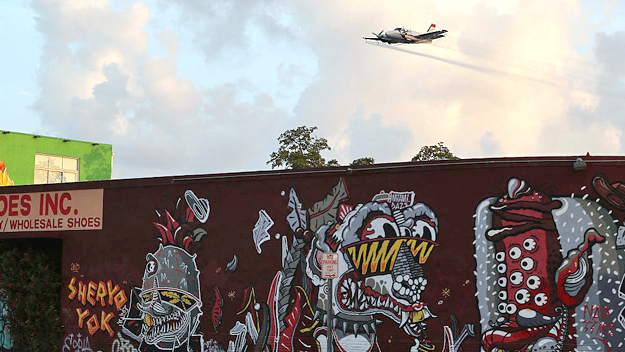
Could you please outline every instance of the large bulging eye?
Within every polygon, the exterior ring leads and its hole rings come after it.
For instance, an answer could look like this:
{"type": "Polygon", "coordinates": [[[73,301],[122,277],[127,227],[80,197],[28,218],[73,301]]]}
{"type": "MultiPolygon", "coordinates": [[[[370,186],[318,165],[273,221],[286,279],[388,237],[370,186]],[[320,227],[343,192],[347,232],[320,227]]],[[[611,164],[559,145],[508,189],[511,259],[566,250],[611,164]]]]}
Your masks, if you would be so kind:
{"type": "Polygon", "coordinates": [[[511,259],[517,259],[521,257],[522,252],[520,248],[516,246],[514,246],[509,249],[509,255],[511,259]]]}
{"type": "Polygon", "coordinates": [[[505,287],[507,284],[507,279],[504,277],[500,277],[497,281],[498,285],[501,287],[505,287]]]}
{"type": "Polygon", "coordinates": [[[526,289],[519,289],[515,294],[515,300],[520,304],[524,304],[530,301],[531,297],[530,292],[526,289]]]}
{"type": "Polygon", "coordinates": [[[422,220],[417,220],[412,230],[414,235],[422,238],[428,240],[435,241],[437,240],[437,236],[435,228],[427,222],[422,220]]]}
{"type": "Polygon", "coordinates": [[[361,234],[361,239],[371,239],[387,237],[397,237],[400,232],[399,228],[394,222],[390,221],[387,217],[379,216],[380,217],[373,218],[365,227],[361,234]]]}
{"type": "Polygon", "coordinates": [[[527,257],[523,259],[520,264],[521,268],[527,271],[532,270],[534,267],[534,260],[531,258],[527,257]]]}
{"type": "Polygon", "coordinates": [[[145,275],[146,277],[150,277],[154,275],[158,270],[159,265],[157,260],[155,256],[151,253],[150,253],[146,256],[147,264],[146,262],[145,275]]]}
{"type": "Polygon", "coordinates": [[[515,272],[513,272],[510,276],[510,283],[514,285],[518,285],[522,283],[524,278],[522,273],[517,271],[515,272]]]}
{"type": "Polygon", "coordinates": [[[507,299],[507,291],[499,291],[498,294],[498,298],[502,301],[507,299]]]}
{"type": "Polygon", "coordinates": [[[505,252],[497,252],[495,257],[498,262],[503,262],[505,259],[505,252]]]}
{"type": "Polygon", "coordinates": [[[497,265],[497,271],[501,274],[502,274],[506,272],[506,264],[502,263],[501,263],[497,265]]]}
{"type": "Polygon", "coordinates": [[[514,304],[507,304],[506,309],[506,313],[511,314],[512,314],[516,313],[517,309],[517,306],[514,304]]]}
{"type": "Polygon", "coordinates": [[[539,306],[543,306],[547,304],[548,300],[548,296],[544,293],[538,293],[534,298],[534,302],[539,306]]]}
{"type": "Polygon", "coordinates": [[[537,248],[537,243],[535,239],[533,238],[527,238],[523,243],[523,248],[528,251],[532,252],[533,251],[537,248]]]}
{"type": "Polygon", "coordinates": [[[539,288],[541,284],[541,278],[535,275],[531,275],[533,276],[528,277],[526,284],[529,289],[535,290],[539,288]]]}
{"type": "Polygon", "coordinates": [[[498,307],[498,311],[501,313],[506,313],[506,310],[507,304],[502,302],[503,303],[499,303],[498,307]]]}

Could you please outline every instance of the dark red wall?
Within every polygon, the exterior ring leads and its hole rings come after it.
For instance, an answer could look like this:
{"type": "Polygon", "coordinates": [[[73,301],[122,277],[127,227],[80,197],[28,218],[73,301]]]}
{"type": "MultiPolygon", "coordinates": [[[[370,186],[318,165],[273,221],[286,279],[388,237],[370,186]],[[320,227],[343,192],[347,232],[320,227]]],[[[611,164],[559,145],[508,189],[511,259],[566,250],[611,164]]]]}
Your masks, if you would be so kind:
{"type": "MultiPolygon", "coordinates": [[[[230,342],[234,351],[291,350],[325,350],[325,331],[311,318],[320,299],[319,289],[310,278],[316,274],[314,255],[321,255],[323,245],[337,246],[344,266],[350,260],[340,249],[350,244],[361,250],[363,244],[393,245],[407,233],[393,233],[401,224],[401,215],[383,213],[393,207],[392,201],[369,203],[382,192],[414,192],[413,206],[422,202],[432,213],[420,213],[412,219],[421,225],[410,236],[424,235],[424,224],[436,233],[436,241],[421,240],[417,243],[437,243],[424,264],[410,258],[411,279],[426,278],[427,284],[417,301],[425,304],[433,316],[405,330],[378,306],[367,303],[363,310],[336,310],[339,320],[338,347],[347,351],[366,350],[450,350],[449,342],[456,339],[456,350],[478,351],[482,345],[487,348],[567,350],[585,344],[614,352],[623,335],[619,318],[625,297],[619,293],[624,263],[617,236],[624,214],[619,202],[625,200],[617,182],[625,180],[624,158],[586,158],[587,169],[573,170],[573,158],[471,160],[425,164],[393,164],[368,167],[317,170],[128,180],[0,189],[1,194],[69,189],[104,188],[102,230],[24,233],[2,233],[2,237],[58,237],[63,239],[63,286],[61,298],[66,350],[77,351],[88,343],[92,351],[228,350],[230,342]],[[486,210],[487,219],[477,224],[476,208],[483,201],[494,207],[506,194],[511,204],[535,193],[547,199],[572,206],[556,215],[544,213],[537,217],[534,203],[527,201],[513,211],[554,227],[550,232],[536,227],[501,240],[485,239],[478,226],[483,224],[488,229],[518,226],[520,221],[486,210]],[[283,270],[281,241],[285,236],[290,247],[296,237],[303,245],[299,252],[304,258],[310,251],[309,276],[298,270],[277,299],[288,293],[283,321],[271,306],[271,281],[283,270]],[[535,266],[522,274],[522,282],[513,286],[513,267],[520,265],[517,259],[506,257],[507,269],[497,273],[496,252],[507,252],[530,236],[548,250],[542,254],[528,254],[535,266]],[[80,282],[92,286],[94,299],[99,287],[121,288],[110,305],[108,292],[104,304],[81,303],[77,292],[80,282]],[[290,190],[294,189],[308,219],[307,226],[296,233],[287,221],[290,190]],[[185,200],[187,190],[210,203],[210,214],[205,223],[198,221],[185,200]],[[256,250],[253,231],[262,209],[275,223],[267,231],[271,237],[256,250]],[[183,294],[199,295],[190,283],[195,277],[186,253],[196,253],[201,307],[182,302],[183,294]],[[560,269],[565,261],[585,261],[589,270],[578,273],[581,289],[571,289],[567,278],[574,273],[560,269]],[[239,321],[244,324],[247,311],[260,332],[257,340],[247,331],[237,343],[233,329],[239,321]],[[532,274],[543,279],[541,285],[519,301],[514,297],[532,274]],[[178,335],[179,341],[167,342],[167,330],[189,319],[189,333],[178,335]],[[591,241],[577,253],[569,253],[585,242],[582,232],[594,227],[602,240],[591,241]],[[334,202],[321,203],[341,182],[349,195],[334,202]],[[180,261],[166,270],[158,245],[175,250],[169,254],[180,261]],[[562,231],[565,216],[571,222],[590,223],[576,232],[562,231]],[[457,333],[467,324],[472,324],[476,336],[458,340],[457,333]],[[312,224],[310,219],[325,216],[333,222],[328,230],[312,224]],[[546,291],[550,302],[545,306],[534,305],[539,290],[546,291]],[[166,230],[159,231],[155,222],[178,234],[171,244],[166,230]],[[522,312],[544,316],[542,323],[518,314],[522,312]],[[497,311],[502,303],[515,305],[515,312],[497,311]],[[227,272],[228,265],[236,255],[238,264],[233,272],[227,272]],[[358,213],[358,204],[380,210],[358,213]],[[149,276],[156,271],[156,278],[166,271],[168,283],[149,276]],[[358,226],[348,221],[361,216],[366,225],[358,226]],[[104,329],[88,331],[95,321],[100,325],[105,320],[104,329]],[[571,208],[576,204],[588,211],[585,216],[571,208]],[[166,222],[167,208],[178,223],[166,222]],[[508,281],[503,288],[496,286],[501,276],[508,281]],[[243,309],[250,299],[260,305],[243,309]],[[89,311],[79,328],[79,314],[89,311]],[[168,325],[161,333],[150,326],[168,325]],[[141,304],[131,300],[135,288],[141,304]],[[168,311],[159,323],[159,309],[168,311]],[[358,324],[358,337],[353,337],[354,323],[358,324]],[[154,322],[145,319],[146,312],[152,313],[154,322]],[[419,332],[416,341],[407,330],[419,332]],[[608,219],[610,229],[598,225],[608,219]],[[156,256],[151,268],[148,253],[156,256]],[[502,290],[509,296],[504,299],[498,296],[502,290]],[[341,322],[349,322],[345,333],[341,322]],[[315,233],[321,242],[315,245],[315,233]]],[[[384,285],[391,292],[398,272],[379,270],[379,275],[363,278],[380,285],[368,291],[356,283],[357,289],[384,302],[391,296],[416,321],[425,311],[422,304],[405,300],[398,294],[381,291],[384,285]]],[[[363,274],[355,270],[349,276],[358,282],[363,274]]],[[[348,274],[342,265],[340,275],[348,274]]]]}

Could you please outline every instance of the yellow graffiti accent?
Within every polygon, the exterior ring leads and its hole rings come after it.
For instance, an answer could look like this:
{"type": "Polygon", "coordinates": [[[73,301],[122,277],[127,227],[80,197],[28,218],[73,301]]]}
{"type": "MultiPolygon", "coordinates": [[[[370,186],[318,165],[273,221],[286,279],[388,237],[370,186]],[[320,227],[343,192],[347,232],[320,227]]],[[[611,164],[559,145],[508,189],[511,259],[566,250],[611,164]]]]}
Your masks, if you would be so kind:
{"type": "Polygon", "coordinates": [[[418,263],[422,264],[426,262],[434,246],[432,243],[415,240],[408,240],[406,244],[409,246],[414,257],[419,256],[418,263]]]}
{"type": "Polygon", "coordinates": [[[0,161],[0,186],[7,186],[14,185],[14,181],[11,180],[9,176],[3,161],[0,161]]]}
{"type": "Polygon", "coordinates": [[[425,263],[436,244],[431,242],[416,238],[403,238],[381,239],[361,242],[345,248],[353,265],[364,275],[368,273],[386,272],[392,270],[398,254],[400,246],[404,243],[408,246],[413,256],[418,259],[419,264],[425,263]]]}
{"type": "Polygon", "coordinates": [[[369,270],[369,266],[372,273],[378,271],[378,263],[379,265],[379,271],[386,271],[387,264],[389,266],[388,270],[392,270],[401,242],[397,242],[391,246],[390,251],[388,247],[390,240],[385,240],[381,241],[377,241],[364,243],[359,246],[348,248],[348,251],[356,267],[361,269],[361,272],[364,276],[369,270]],[[381,245],[378,247],[381,242],[381,245]]]}
{"type": "Polygon", "coordinates": [[[180,296],[178,293],[170,291],[163,291],[161,292],[162,296],[169,298],[168,302],[172,304],[175,304],[179,302],[180,300],[180,296]]]}

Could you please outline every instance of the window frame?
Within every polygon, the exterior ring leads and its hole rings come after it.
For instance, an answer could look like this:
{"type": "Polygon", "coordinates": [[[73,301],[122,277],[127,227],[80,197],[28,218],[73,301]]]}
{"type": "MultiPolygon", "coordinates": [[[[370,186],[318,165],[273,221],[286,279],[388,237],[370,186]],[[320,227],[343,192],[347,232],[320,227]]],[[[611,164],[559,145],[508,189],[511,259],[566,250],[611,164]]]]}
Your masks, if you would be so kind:
{"type": "Polygon", "coordinates": [[[43,184],[66,183],[76,182],[80,181],[80,158],[74,157],[64,156],[42,153],[35,153],[34,184],[43,184]],[[61,168],[50,166],[50,158],[61,158],[61,168]],[[46,173],[46,182],[44,183],[38,182],[38,178],[37,173],[43,171],[46,173]],[[65,160],[70,160],[76,164],[76,169],[71,169],[65,168],[65,160]],[[52,173],[60,173],[60,182],[51,182],[51,177],[52,173]],[[46,159],[47,166],[42,166],[38,165],[38,157],[45,157],[46,159]],[[75,180],[71,181],[65,181],[65,175],[74,175],[75,180]]]}

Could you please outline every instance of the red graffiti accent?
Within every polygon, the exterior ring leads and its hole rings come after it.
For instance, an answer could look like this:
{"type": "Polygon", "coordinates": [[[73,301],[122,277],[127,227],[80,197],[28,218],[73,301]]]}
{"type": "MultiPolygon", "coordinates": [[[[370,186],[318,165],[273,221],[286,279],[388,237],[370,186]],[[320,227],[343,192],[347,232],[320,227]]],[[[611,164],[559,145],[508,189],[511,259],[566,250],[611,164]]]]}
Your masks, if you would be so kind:
{"type": "Polygon", "coordinates": [[[526,328],[521,328],[517,326],[503,327],[500,329],[493,329],[485,332],[482,337],[482,343],[486,351],[491,351],[495,350],[500,346],[505,346],[506,350],[513,351],[520,350],[528,344],[546,335],[553,325],[545,325],[545,326],[526,328]]]}
{"type": "Polygon", "coordinates": [[[214,305],[212,311],[211,317],[212,319],[212,323],[215,329],[215,330],[217,334],[217,327],[221,324],[222,320],[223,308],[223,299],[221,294],[217,286],[214,286],[214,291],[216,296],[214,305]]]}
{"type": "Polygon", "coordinates": [[[174,229],[178,227],[178,223],[173,219],[168,211],[166,211],[166,218],[167,224],[165,225],[157,222],[153,222],[153,223],[161,233],[162,241],[163,245],[171,244],[175,244],[174,236],[173,235],[171,229],[174,229]],[[174,226],[175,223],[175,228],[174,226]]]}
{"type": "Polygon", "coordinates": [[[236,314],[239,315],[246,313],[250,313],[255,326],[258,332],[260,329],[260,325],[259,321],[258,312],[254,307],[257,303],[255,291],[254,287],[249,287],[244,290],[243,295],[244,299],[243,300],[242,306],[238,309],[236,314]]]}
{"type": "Polygon", "coordinates": [[[609,308],[605,306],[603,308],[594,304],[590,305],[586,303],[583,310],[583,317],[579,322],[584,325],[582,326],[581,331],[602,337],[609,336],[614,336],[614,329],[618,326],[614,323],[605,323],[604,320],[612,315],[609,308]]]}
{"type": "MultiPolygon", "coordinates": [[[[298,286],[290,289],[291,301],[289,307],[289,312],[285,318],[285,328],[280,335],[279,340],[280,352],[303,351],[308,350],[302,340],[306,338],[304,336],[294,339],[294,335],[299,328],[300,331],[312,327],[314,314],[309,304],[307,295],[301,287],[298,286]]],[[[312,337],[307,343],[308,346],[314,344],[312,337]]]]}
{"type": "Polygon", "coordinates": [[[583,300],[587,291],[592,283],[592,270],[588,270],[584,278],[585,284],[577,295],[573,296],[566,293],[565,288],[566,278],[575,273],[580,266],[580,258],[586,256],[589,265],[592,269],[592,260],[587,256],[594,244],[604,242],[605,238],[600,235],[593,229],[589,229],[585,234],[584,242],[578,247],[577,252],[569,251],[570,260],[568,265],[560,268],[556,273],[555,279],[556,281],[558,298],[568,306],[578,306],[583,300]]]}

